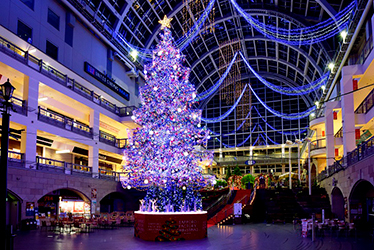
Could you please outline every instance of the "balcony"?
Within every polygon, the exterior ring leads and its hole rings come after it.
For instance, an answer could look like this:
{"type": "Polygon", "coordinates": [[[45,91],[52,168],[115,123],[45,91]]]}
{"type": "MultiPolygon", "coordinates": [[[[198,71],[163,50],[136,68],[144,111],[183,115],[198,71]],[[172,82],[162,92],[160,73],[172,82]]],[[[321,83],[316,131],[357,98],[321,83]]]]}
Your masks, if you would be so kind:
{"type": "Polygon", "coordinates": [[[99,141],[112,146],[116,147],[120,149],[123,149],[127,144],[127,138],[119,139],[115,137],[115,136],[100,130],[99,133],[99,141]]]}
{"type": "Polygon", "coordinates": [[[325,122],[324,115],[325,117],[325,108],[321,108],[316,110],[312,113],[309,115],[309,123],[311,130],[313,126],[323,122],[325,122]]]}
{"type": "Polygon", "coordinates": [[[344,157],[338,161],[335,161],[334,164],[329,166],[323,171],[318,175],[318,181],[321,181],[331,176],[340,171],[345,169],[374,154],[374,136],[372,137],[366,141],[358,145],[356,149],[348,153],[346,157],[344,157]]]}
{"type": "Polygon", "coordinates": [[[91,128],[85,124],[74,120],[74,119],[67,117],[63,115],[50,110],[47,110],[40,107],[38,107],[38,120],[45,122],[54,126],[59,127],[63,129],[71,131],[89,138],[93,138],[92,128],[91,128]]]}
{"type": "MultiPolygon", "coordinates": [[[[24,167],[24,154],[22,153],[17,152],[13,151],[8,151],[8,164],[15,167],[24,167]]],[[[0,159],[1,157],[1,151],[0,153],[0,159]]]]}
{"type": "Polygon", "coordinates": [[[66,74],[52,67],[41,59],[27,53],[27,51],[23,50],[17,46],[12,43],[1,37],[0,38],[0,50],[11,57],[28,66],[64,86],[79,94],[85,98],[116,114],[121,117],[132,116],[132,111],[138,107],[133,106],[123,107],[119,107],[104,98],[98,94],[79,83],[74,79],[71,78],[66,74]]]}
{"type": "Polygon", "coordinates": [[[320,139],[312,141],[310,145],[311,146],[310,153],[311,157],[314,156],[324,154],[326,153],[326,139],[324,138],[322,139],[320,139]]]}
{"type": "Polygon", "coordinates": [[[374,103],[374,88],[366,97],[363,101],[358,107],[355,111],[356,114],[365,114],[373,107],[374,103]]]}

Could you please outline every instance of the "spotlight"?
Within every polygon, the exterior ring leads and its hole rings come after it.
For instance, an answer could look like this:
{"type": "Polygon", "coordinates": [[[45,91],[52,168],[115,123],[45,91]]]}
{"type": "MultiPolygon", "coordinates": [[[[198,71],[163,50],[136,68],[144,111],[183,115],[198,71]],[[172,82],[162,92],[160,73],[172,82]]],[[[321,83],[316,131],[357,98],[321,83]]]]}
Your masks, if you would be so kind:
{"type": "Polygon", "coordinates": [[[324,85],[322,85],[321,88],[324,92],[326,88],[326,86],[324,85]]]}
{"type": "Polygon", "coordinates": [[[133,49],[132,49],[130,53],[131,57],[135,60],[134,61],[137,59],[139,52],[137,50],[133,49]]]}
{"type": "Polygon", "coordinates": [[[320,103],[318,102],[320,101],[316,101],[315,104],[317,107],[318,108],[320,103]]]}
{"type": "Polygon", "coordinates": [[[332,71],[334,69],[335,65],[332,61],[331,63],[328,64],[328,68],[332,71]]]}
{"type": "Polygon", "coordinates": [[[342,30],[344,31],[341,31],[340,35],[342,38],[344,43],[346,37],[347,37],[348,34],[346,30],[342,30]]]}

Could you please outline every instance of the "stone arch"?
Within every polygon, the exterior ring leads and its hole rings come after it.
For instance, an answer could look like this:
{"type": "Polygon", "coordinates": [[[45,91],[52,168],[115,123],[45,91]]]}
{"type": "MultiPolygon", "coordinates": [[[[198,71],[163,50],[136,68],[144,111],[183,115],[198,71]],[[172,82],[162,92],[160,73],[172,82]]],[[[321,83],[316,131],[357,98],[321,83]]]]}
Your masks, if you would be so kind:
{"type": "Polygon", "coordinates": [[[39,214],[41,218],[46,217],[51,217],[56,219],[61,216],[67,216],[68,212],[64,211],[65,208],[60,209],[63,203],[76,202],[84,202],[83,210],[74,209],[77,215],[82,214],[80,215],[92,213],[90,212],[91,205],[91,201],[87,195],[83,192],[77,189],[71,188],[61,187],[63,188],[58,188],[51,191],[40,197],[37,202],[38,202],[39,214]]]}
{"type": "Polygon", "coordinates": [[[339,187],[334,187],[331,193],[331,210],[333,214],[335,214],[336,217],[341,220],[344,220],[345,216],[345,202],[344,197],[342,192],[339,187]]]}
{"type": "Polygon", "coordinates": [[[350,220],[355,223],[357,227],[364,228],[368,229],[374,227],[374,217],[370,215],[374,215],[374,188],[373,184],[366,180],[360,179],[355,184],[352,188],[349,196],[350,212],[349,210],[350,216],[350,220]]]}
{"type": "Polygon", "coordinates": [[[100,212],[108,212],[106,213],[116,212],[137,211],[139,208],[140,203],[139,200],[144,198],[145,194],[145,192],[138,191],[134,189],[129,189],[131,190],[122,190],[114,192],[109,193],[102,198],[99,202],[100,208],[100,212]]]}

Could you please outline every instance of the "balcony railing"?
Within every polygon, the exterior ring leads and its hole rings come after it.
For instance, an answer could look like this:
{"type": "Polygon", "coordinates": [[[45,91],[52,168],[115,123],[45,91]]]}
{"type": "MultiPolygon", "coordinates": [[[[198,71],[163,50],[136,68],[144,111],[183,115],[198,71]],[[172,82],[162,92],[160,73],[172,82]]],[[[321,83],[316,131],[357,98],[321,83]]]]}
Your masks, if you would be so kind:
{"type": "Polygon", "coordinates": [[[50,124],[59,127],[73,132],[87,137],[92,138],[93,137],[92,128],[91,128],[85,124],[77,121],[74,121],[73,119],[57,113],[50,110],[47,110],[40,107],[38,107],[39,111],[38,112],[38,118],[39,120],[50,124]]]}
{"type": "Polygon", "coordinates": [[[326,139],[325,138],[321,139],[315,140],[311,142],[311,150],[321,149],[322,148],[326,148],[326,139]]]}
{"type": "Polygon", "coordinates": [[[365,114],[373,107],[374,103],[374,88],[366,97],[363,101],[358,107],[355,111],[356,114],[365,114]]]}
{"type": "Polygon", "coordinates": [[[318,181],[321,181],[325,179],[342,170],[344,170],[350,166],[370,156],[374,155],[374,137],[371,137],[371,138],[357,146],[357,148],[349,153],[348,153],[346,157],[344,157],[338,161],[335,161],[334,164],[329,166],[323,171],[318,175],[318,181]]]}
{"type": "Polygon", "coordinates": [[[44,75],[54,80],[60,84],[66,87],[97,104],[116,114],[121,117],[128,116],[132,116],[132,111],[138,107],[133,106],[125,107],[119,107],[102,97],[98,94],[91,90],[85,87],[67,75],[52,67],[41,59],[29,54],[27,51],[23,50],[17,46],[0,36],[0,51],[5,53],[21,62],[38,71],[44,75]]]}
{"type": "Polygon", "coordinates": [[[342,131],[343,127],[341,127],[334,136],[336,138],[342,138],[343,136],[343,129],[342,131]]]}
{"type": "Polygon", "coordinates": [[[358,54],[357,57],[351,59],[351,65],[354,64],[363,64],[366,60],[373,48],[373,38],[371,35],[366,42],[362,49],[358,54]]]}
{"type": "Polygon", "coordinates": [[[325,108],[321,108],[314,111],[314,112],[309,115],[309,122],[310,122],[318,118],[324,117],[325,113],[325,108]]]}
{"type": "Polygon", "coordinates": [[[114,171],[101,168],[99,168],[99,178],[102,179],[109,179],[117,181],[121,180],[120,179],[120,174],[122,174],[114,171]]]}
{"type": "MultiPolygon", "coordinates": [[[[17,114],[18,113],[27,116],[27,108],[26,101],[18,98],[14,96],[13,96],[11,100],[12,104],[13,104],[13,108],[17,114]]],[[[0,89],[0,99],[3,100],[2,96],[2,92],[0,89]]]]}
{"type": "Polygon", "coordinates": [[[100,130],[99,133],[99,141],[109,145],[111,145],[118,148],[122,149],[123,148],[127,145],[127,138],[121,139],[116,138],[115,136],[100,130]]]}
{"type": "MultiPolygon", "coordinates": [[[[11,164],[13,165],[11,166],[24,167],[24,154],[22,153],[17,152],[13,151],[8,151],[8,163],[11,164]]],[[[1,150],[0,152],[0,159],[1,157],[1,150]]]]}

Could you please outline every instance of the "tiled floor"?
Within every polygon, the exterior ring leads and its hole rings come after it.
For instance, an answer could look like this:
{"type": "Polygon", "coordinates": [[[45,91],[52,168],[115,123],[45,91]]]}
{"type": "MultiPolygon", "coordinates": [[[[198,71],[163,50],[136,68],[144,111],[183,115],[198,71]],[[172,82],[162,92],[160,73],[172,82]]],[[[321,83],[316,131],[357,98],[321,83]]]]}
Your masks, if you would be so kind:
{"type": "Polygon", "coordinates": [[[17,233],[14,250],[94,250],[98,249],[103,250],[129,249],[133,250],[140,249],[150,250],[155,249],[210,249],[214,250],[225,249],[232,249],[236,250],[245,249],[273,250],[271,249],[284,250],[336,250],[340,249],[345,250],[370,250],[374,249],[374,243],[369,240],[367,236],[359,234],[357,239],[353,237],[350,238],[333,236],[317,237],[315,242],[311,242],[311,238],[302,238],[300,235],[300,230],[295,228],[290,224],[269,225],[265,224],[249,224],[243,225],[212,227],[208,229],[208,238],[203,240],[174,242],[147,242],[133,237],[133,228],[125,228],[101,230],[96,230],[92,233],[68,234],[59,234],[38,230],[17,233]]]}

